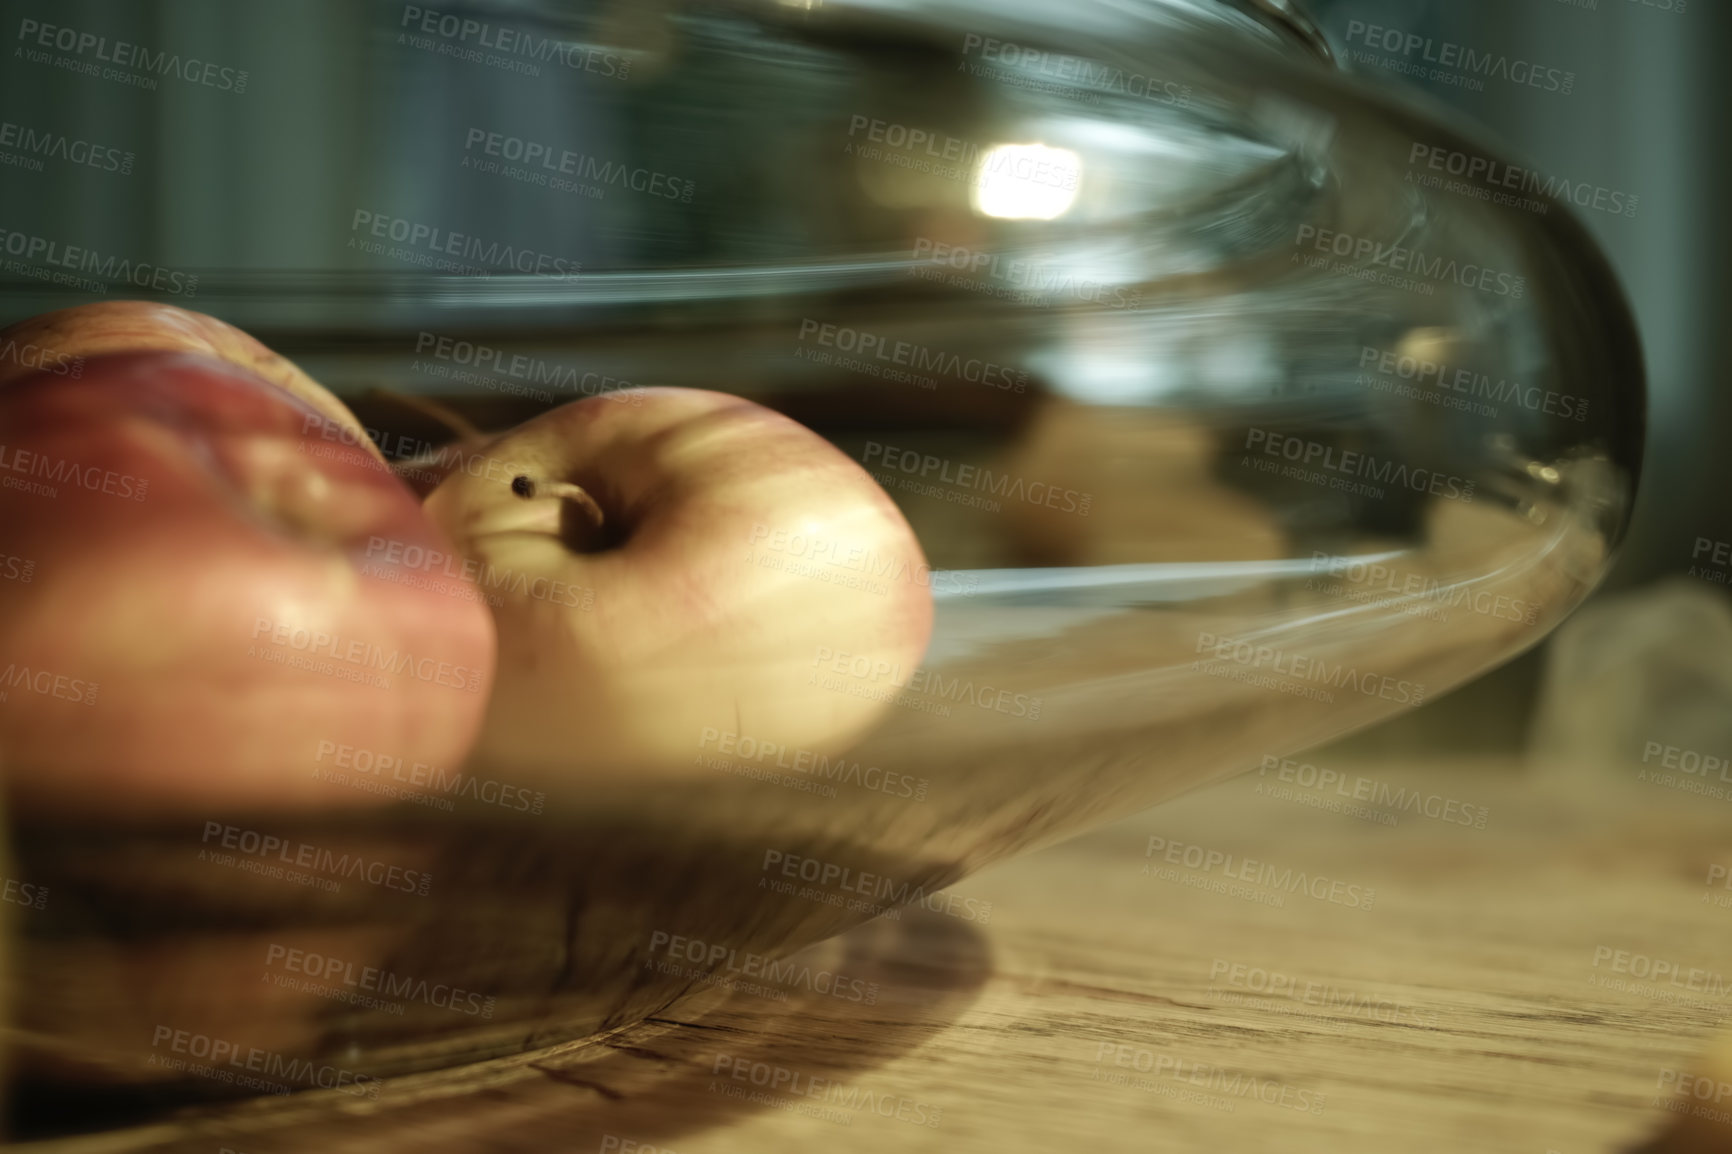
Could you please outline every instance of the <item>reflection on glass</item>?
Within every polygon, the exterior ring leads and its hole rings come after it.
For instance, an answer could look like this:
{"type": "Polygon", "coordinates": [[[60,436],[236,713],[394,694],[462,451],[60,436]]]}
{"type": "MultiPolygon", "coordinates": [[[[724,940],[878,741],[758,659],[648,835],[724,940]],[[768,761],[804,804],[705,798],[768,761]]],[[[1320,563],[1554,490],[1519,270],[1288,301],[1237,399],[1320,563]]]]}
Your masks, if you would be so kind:
{"type": "Polygon", "coordinates": [[[1052,220],[1064,215],[1076,201],[1081,179],[1081,159],[1071,150],[1050,148],[1041,144],[999,144],[989,148],[980,157],[974,183],[973,202],[977,211],[985,216],[1011,220],[1052,220]]]}

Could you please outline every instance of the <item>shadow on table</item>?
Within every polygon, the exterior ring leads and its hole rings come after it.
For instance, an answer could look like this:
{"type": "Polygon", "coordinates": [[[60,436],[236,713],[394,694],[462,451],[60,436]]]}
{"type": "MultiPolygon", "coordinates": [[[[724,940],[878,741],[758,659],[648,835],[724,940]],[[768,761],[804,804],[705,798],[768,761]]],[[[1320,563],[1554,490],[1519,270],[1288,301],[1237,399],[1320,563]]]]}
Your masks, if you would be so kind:
{"type": "Polygon", "coordinates": [[[1625,1154],[1732,1154],[1732,1124],[1722,1119],[1713,1119],[1697,1116],[1681,1116],[1661,1133],[1646,1143],[1629,1149],[1625,1154]]]}
{"type": "Polygon", "coordinates": [[[776,987],[755,992],[750,977],[706,1008],[671,1012],[600,1040],[552,1048],[522,1059],[389,1083],[377,1105],[340,1098],[193,1112],[124,1137],[116,1133],[42,1145],[41,1150],[175,1150],[261,1154],[315,1149],[331,1153],[414,1149],[421,1153],[655,1149],[759,1111],[775,1109],[887,1138],[904,1126],[938,1126],[950,1101],[943,1087],[909,1086],[873,1072],[941,1033],[973,1003],[993,970],[988,935],[969,922],[914,907],[808,949],[779,968],[776,987]]]}

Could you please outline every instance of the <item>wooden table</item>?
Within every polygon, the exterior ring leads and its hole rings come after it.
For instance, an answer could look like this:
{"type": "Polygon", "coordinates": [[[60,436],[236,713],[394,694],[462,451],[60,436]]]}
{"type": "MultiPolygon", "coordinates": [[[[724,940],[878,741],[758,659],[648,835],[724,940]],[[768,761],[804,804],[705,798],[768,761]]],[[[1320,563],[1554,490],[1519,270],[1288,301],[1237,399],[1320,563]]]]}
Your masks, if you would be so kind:
{"type": "Polygon", "coordinates": [[[1714,1032],[1732,1013],[1732,894],[1716,865],[1732,866],[1732,802],[1696,796],[1625,771],[1474,765],[1401,766],[1326,760],[1308,759],[1342,776],[1321,789],[1305,770],[1251,774],[961,882],[948,912],[910,911],[809,951],[810,961],[864,982],[873,1005],[805,992],[786,999],[723,993],[605,1040],[388,1084],[377,1101],[313,1094],[122,1133],[40,1145],[51,1150],[601,1152],[703,1154],[820,1151],[1560,1151],[1732,1149],[1732,1125],[1667,1111],[1701,1069],[1714,1032]]]}

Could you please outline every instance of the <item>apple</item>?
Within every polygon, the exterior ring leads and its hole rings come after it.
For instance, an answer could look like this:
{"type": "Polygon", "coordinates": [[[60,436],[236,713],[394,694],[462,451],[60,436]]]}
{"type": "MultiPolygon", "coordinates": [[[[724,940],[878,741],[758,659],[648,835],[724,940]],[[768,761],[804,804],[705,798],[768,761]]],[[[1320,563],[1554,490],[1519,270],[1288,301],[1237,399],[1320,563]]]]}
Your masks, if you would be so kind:
{"type": "Polygon", "coordinates": [[[362,749],[374,763],[453,765],[463,758],[482,720],[493,663],[493,623],[473,590],[438,566],[451,548],[410,492],[361,447],[329,442],[307,429],[310,404],[225,361],[183,352],[92,357],[76,380],[45,372],[0,387],[0,749],[10,801],[19,810],[204,817],[237,808],[276,811],[375,804],[387,799],[333,778],[327,749],[362,749]]]}
{"type": "Polygon", "coordinates": [[[437,448],[392,462],[390,468],[399,480],[424,499],[455,470],[461,468],[464,462],[471,459],[486,462],[482,450],[494,438],[484,436],[460,437],[437,448]]]}
{"type": "Polygon", "coordinates": [[[38,315],[0,331],[0,386],[38,370],[69,376],[81,371],[81,359],[115,353],[156,351],[200,353],[245,368],[310,405],[344,441],[361,445],[381,463],[384,459],[358,420],[339,399],[289,360],[268,348],[249,334],[214,317],[164,304],[144,301],[118,300],[97,302],[38,315]]]}
{"type": "Polygon", "coordinates": [[[865,731],[919,664],[933,628],[931,574],[915,536],[895,504],[859,465],[818,435],[786,417],[738,397],[700,390],[655,387],[582,400],[546,412],[474,451],[427,497],[426,510],[453,541],[491,601],[499,640],[499,672],[475,755],[476,764],[531,776],[590,769],[670,776],[691,773],[708,734],[733,733],[826,754],[865,731]],[[844,653],[876,672],[879,694],[866,698],[824,687],[818,675],[821,653],[844,653]]]}

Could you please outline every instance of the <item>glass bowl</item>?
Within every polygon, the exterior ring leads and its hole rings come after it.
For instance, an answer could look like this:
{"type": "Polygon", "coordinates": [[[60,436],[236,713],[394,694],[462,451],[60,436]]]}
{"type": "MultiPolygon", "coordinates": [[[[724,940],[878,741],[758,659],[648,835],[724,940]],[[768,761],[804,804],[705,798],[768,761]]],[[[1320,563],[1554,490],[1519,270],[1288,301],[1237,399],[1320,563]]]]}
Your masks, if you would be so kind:
{"type": "Polygon", "coordinates": [[[388,454],[407,457],[450,438],[430,400],[481,428],[503,429],[552,406],[642,384],[735,392],[804,422],[868,469],[915,527],[933,571],[898,575],[820,559],[813,581],[920,581],[936,602],[936,631],[919,670],[864,669],[819,639],[794,694],[836,693],[880,702],[876,723],[858,740],[793,750],[773,732],[690,733],[693,767],[676,781],[584,773],[529,783],[510,765],[465,764],[413,782],[356,765],[350,783],[391,803],[299,817],[223,812],[142,824],[11,813],[13,871],[52,898],[12,919],[13,1059],[25,1132],[107,1124],[204,1099],[280,1091],[375,1096],[386,1078],[599,1034],[706,990],[808,988],[867,1004],[863,983],[781,959],[899,905],[952,901],[942,890],[975,870],[1429,701],[1538,642],[1605,574],[1632,504],[1644,421],[1641,351],[1608,265],[1564,205],[1513,198],[1488,181],[1498,155],[1429,109],[1355,83],[1292,5],[1189,0],[1051,5],[895,0],[308,6],[247,17],[168,0],[80,7],[80,29],[147,50],[84,72],[82,41],[35,47],[0,83],[9,110],[73,139],[147,141],[126,174],[50,164],[6,182],[4,320],[103,296],[148,297],[214,313],[257,334],[345,397],[388,454]],[[288,868],[256,848],[273,843],[394,865],[432,878],[424,894],[288,868]],[[218,62],[218,70],[162,70],[157,50],[218,62]],[[242,831],[218,854],[211,827],[242,831]]]}

